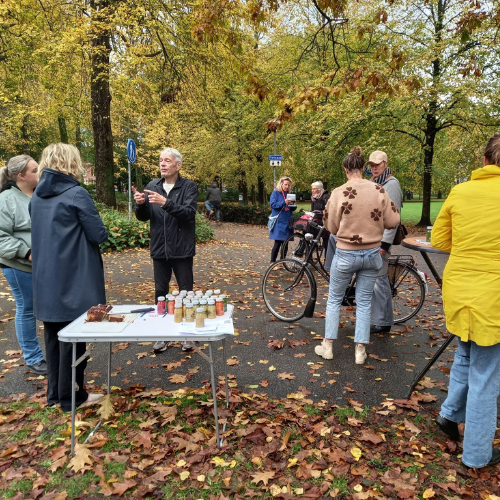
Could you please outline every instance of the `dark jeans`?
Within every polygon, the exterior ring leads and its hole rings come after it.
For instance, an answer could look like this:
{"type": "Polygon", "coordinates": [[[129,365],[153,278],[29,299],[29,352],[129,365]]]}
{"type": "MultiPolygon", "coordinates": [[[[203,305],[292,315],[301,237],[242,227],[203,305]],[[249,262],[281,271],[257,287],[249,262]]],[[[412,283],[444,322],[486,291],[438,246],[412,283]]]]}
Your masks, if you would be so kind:
{"type": "MultiPolygon", "coordinates": [[[[71,411],[71,401],[72,391],[71,380],[72,348],[73,344],[69,342],[60,342],[58,339],[58,332],[71,323],[69,322],[44,322],[44,334],[46,350],[46,359],[48,372],[47,376],[48,380],[47,399],[49,406],[60,403],[62,411],[71,411]]],[[[76,393],[76,408],[88,399],[88,394],[84,387],[84,372],[87,364],[87,360],[83,360],[76,368],[76,382],[78,386],[76,393]]],[[[86,351],[86,343],[76,343],[76,358],[78,359],[86,351]]]]}
{"type": "Polygon", "coordinates": [[[169,292],[169,285],[172,275],[172,271],[174,272],[177,283],[180,290],[192,291],[193,287],[193,257],[189,257],[182,259],[153,259],[155,290],[155,303],[157,302],[158,296],[166,296],[169,292]]]}
{"type": "Polygon", "coordinates": [[[271,253],[271,263],[276,262],[281,246],[284,242],[284,240],[275,240],[271,253]]]}

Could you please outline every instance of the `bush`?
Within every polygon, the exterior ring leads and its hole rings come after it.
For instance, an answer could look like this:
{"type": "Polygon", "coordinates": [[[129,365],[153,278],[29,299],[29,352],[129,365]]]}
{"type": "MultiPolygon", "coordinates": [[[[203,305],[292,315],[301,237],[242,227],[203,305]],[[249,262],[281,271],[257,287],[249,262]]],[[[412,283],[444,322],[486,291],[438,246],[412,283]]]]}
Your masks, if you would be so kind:
{"type": "MultiPolygon", "coordinates": [[[[111,251],[115,250],[120,251],[129,248],[145,248],[150,246],[150,229],[149,222],[144,222],[137,220],[134,213],[129,221],[128,217],[128,213],[120,212],[116,210],[107,208],[101,203],[96,204],[102,220],[109,234],[109,239],[100,245],[102,251],[111,251]]],[[[214,232],[209,223],[202,215],[196,213],[196,242],[201,243],[214,239],[214,232]]]]}
{"type": "MultiPolygon", "coordinates": [[[[257,225],[267,225],[268,217],[272,211],[268,205],[243,205],[235,203],[223,203],[221,208],[222,214],[222,220],[225,222],[232,222],[257,225]]],[[[198,204],[198,213],[204,213],[205,209],[203,204],[198,204]]]]}

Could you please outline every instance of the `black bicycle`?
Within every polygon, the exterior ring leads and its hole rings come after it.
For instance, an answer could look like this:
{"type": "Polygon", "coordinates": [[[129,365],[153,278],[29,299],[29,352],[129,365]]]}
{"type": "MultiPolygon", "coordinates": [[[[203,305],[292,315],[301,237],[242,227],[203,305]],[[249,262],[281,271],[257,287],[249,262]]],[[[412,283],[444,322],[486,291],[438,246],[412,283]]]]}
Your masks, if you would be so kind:
{"type": "MultiPolygon", "coordinates": [[[[293,240],[289,241],[288,252],[290,256],[271,264],[264,275],[262,285],[262,290],[265,303],[270,312],[278,319],[289,322],[297,321],[303,317],[313,317],[317,296],[317,285],[313,269],[329,284],[330,274],[325,270],[318,247],[324,227],[310,221],[304,235],[295,242],[295,235],[293,240]]],[[[426,285],[425,274],[416,268],[412,255],[398,255],[390,258],[388,273],[392,296],[394,316],[394,323],[398,324],[406,322],[417,314],[424,303],[426,291],[426,285]]],[[[356,282],[354,277],[346,290],[343,301],[344,306],[356,306],[355,293],[356,282]]]]}

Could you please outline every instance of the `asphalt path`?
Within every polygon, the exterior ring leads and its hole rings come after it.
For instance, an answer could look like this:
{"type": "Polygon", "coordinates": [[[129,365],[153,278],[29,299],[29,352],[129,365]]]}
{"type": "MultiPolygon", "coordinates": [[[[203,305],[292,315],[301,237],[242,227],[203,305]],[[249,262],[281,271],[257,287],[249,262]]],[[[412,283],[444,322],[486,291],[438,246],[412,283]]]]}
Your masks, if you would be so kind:
{"type": "MultiPolygon", "coordinates": [[[[208,244],[198,245],[195,260],[195,289],[218,288],[227,293],[235,308],[234,320],[236,335],[227,344],[228,369],[231,385],[243,390],[264,391],[274,398],[283,398],[300,391],[316,402],[326,401],[340,405],[348,404],[350,400],[371,406],[378,405],[388,398],[404,398],[413,379],[439,347],[447,334],[442,310],[441,293],[433,279],[429,280],[429,293],[420,314],[405,325],[396,326],[389,334],[373,335],[367,350],[369,356],[364,366],[354,364],[354,311],[342,308],[339,338],[334,344],[334,360],[324,360],[314,354],[314,346],[321,342],[324,332],[324,317],[327,286],[321,283],[315,317],[290,324],[276,320],[267,310],[262,298],[261,281],[268,264],[272,243],[268,236],[267,228],[226,223],[215,227],[216,239],[208,244]],[[271,340],[284,341],[284,346],[278,350],[268,346],[271,340]]],[[[121,388],[138,385],[151,389],[157,387],[172,390],[182,387],[199,387],[209,384],[210,372],[206,361],[196,353],[183,353],[178,345],[156,356],[150,343],[122,343],[113,346],[112,371],[112,385],[121,388]],[[175,374],[174,380],[186,380],[175,384],[169,380],[175,374]]],[[[16,340],[14,323],[15,305],[9,286],[2,275],[0,282],[0,398],[16,393],[29,395],[46,390],[46,379],[27,370],[16,340]]],[[[128,250],[104,255],[105,273],[108,302],[116,304],[152,303],[154,291],[152,266],[148,250],[128,250]]],[[[456,342],[452,344],[429,372],[424,387],[419,390],[434,411],[445,398],[449,374],[456,342]]],[[[89,390],[100,390],[106,387],[107,351],[105,344],[94,344],[87,370],[86,384],[89,390]]],[[[398,246],[395,253],[414,255],[419,269],[431,275],[419,253],[398,246]]],[[[432,255],[432,259],[441,274],[447,259],[446,255],[432,255]]],[[[223,373],[221,350],[215,349],[216,369],[219,375],[223,373]]],[[[42,324],[39,328],[43,346],[42,324]]]]}

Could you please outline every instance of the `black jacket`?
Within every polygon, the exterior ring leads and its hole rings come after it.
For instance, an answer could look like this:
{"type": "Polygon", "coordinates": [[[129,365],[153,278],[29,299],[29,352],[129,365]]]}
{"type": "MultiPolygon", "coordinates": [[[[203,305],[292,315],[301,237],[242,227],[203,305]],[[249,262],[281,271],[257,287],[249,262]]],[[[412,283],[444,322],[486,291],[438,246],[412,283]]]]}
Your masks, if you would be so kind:
{"type": "Polygon", "coordinates": [[[322,225],[323,221],[323,212],[330,197],[327,191],[324,191],[321,197],[317,200],[311,200],[311,211],[315,213],[314,219],[317,223],[322,225]]]}
{"type": "Polygon", "coordinates": [[[33,301],[35,318],[48,322],[60,322],[73,321],[92,306],[106,302],[103,265],[99,245],[108,238],[108,234],[102,222],[91,197],[77,180],[67,175],[46,167],[42,173],[40,181],[33,195],[29,206],[32,226],[33,301]]]}
{"type": "Polygon", "coordinates": [[[135,204],[135,213],[138,220],[145,221],[150,220],[150,230],[151,236],[150,253],[152,259],[185,258],[194,256],[196,239],[195,230],[195,219],[197,208],[198,189],[196,184],[192,181],[179,176],[176,181],[168,196],[163,188],[164,178],[152,180],[145,188],[167,197],[167,202],[162,206],[150,204],[147,194],[145,203],[141,205],[135,204]]]}

